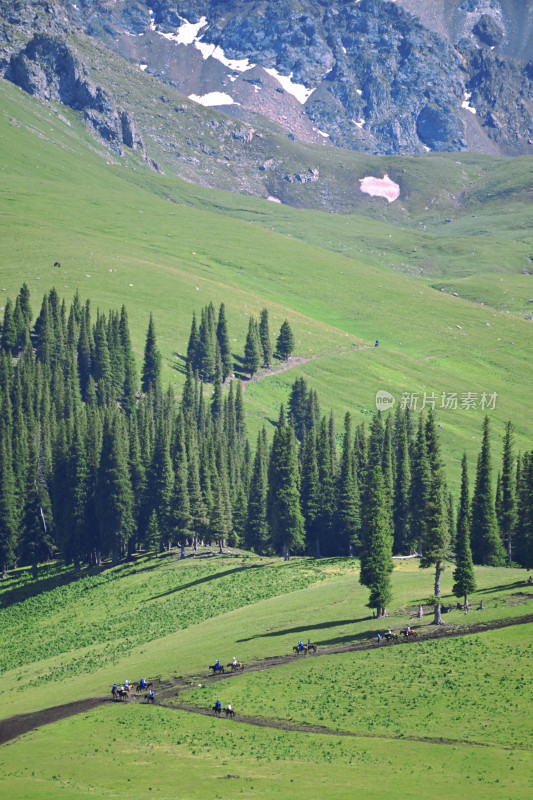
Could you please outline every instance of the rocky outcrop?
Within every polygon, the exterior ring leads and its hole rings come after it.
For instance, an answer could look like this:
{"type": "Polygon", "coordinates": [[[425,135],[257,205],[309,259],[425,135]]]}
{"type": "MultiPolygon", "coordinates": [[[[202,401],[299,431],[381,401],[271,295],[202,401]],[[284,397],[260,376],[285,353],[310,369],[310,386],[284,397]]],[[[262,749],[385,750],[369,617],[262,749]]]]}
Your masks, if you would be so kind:
{"type": "Polygon", "coordinates": [[[26,92],[46,101],[53,100],[83,112],[84,120],[113,151],[119,155],[124,155],[124,146],[134,150],[139,150],[146,157],[144,144],[132,118],[125,110],[118,108],[109,92],[91,81],[88,71],[65,43],[59,38],[43,34],[36,34],[23,50],[12,56],[6,74],[6,78],[19,86],[26,92]]]}
{"type": "Polygon", "coordinates": [[[113,148],[127,147],[137,137],[128,135],[120,109],[110,110],[113,101],[106,86],[100,98],[82,98],[88,75],[77,76],[66,52],[54,61],[41,42],[34,55],[22,47],[20,36],[32,37],[37,32],[59,44],[71,34],[90,37],[101,46],[110,49],[187,96],[223,93],[235,102],[224,111],[260,126],[254,115],[263,115],[295,139],[380,154],[401,154],[472,149],[511,154],[533,153],[530,142],[533,119],[532,67],[512,56],[532,53],[533,25],[531,4],[518,0],[287,0],[132,0],[126,3],[107,0],[26,0],[3,0],[0,36],[4,52],[12,55],[8,70],[9,77],[44,98],[57,96],[85,112],[87,121],[113,148]],[[185,21],[193,25],[204,19],[199,42],[177,43],[175,34],[185,21]],[[311,95],[301,104],[266,68],[305,87],[311,95]],[[218,47],[227,59],[247,59],[255,67],[243,72],[224,61],[206,57],[206,47],[218,47]]]}

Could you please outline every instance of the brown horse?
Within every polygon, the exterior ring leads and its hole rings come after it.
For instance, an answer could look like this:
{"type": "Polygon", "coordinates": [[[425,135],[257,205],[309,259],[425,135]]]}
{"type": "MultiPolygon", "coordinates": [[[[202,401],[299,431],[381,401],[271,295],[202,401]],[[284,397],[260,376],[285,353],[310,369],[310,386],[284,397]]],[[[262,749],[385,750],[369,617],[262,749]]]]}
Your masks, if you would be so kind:
{"type": "Polygon", "coordinates": [[[408,631],[407,630],[403,631],[402,629],[401,634],[407,639],[418,639],[418,633],[412,629],[408,631]]]}
{"type": "Polygon", "coordinates": [[[244,666],[243,662],[237,662],[234,664],[233,662],[227,665],[227,667],[231,668],[231,672],[242,671],[244,670],[244,666]]]}

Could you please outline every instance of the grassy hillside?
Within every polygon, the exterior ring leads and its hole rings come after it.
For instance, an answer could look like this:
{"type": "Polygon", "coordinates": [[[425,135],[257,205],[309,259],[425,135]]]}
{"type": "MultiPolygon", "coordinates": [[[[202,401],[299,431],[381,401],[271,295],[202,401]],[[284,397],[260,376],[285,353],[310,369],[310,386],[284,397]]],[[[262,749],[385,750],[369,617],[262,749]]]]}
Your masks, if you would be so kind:
{"type": "MultiPolygon", "coordinates": [[[[449,262],[449,249],[462,239],[453,235],[453,225],[465,225],[464,243],[472,241],[472,228],[463,221],[441,226],[443,233],[414,232],[393,226],[392,209],[386,221],[301,211],[237,195],[210,192],[149,171],[142,162],[113,163],[80,126],[76,113],[60,108],[55,111],[4,82],[0,132],[3,144],[1,204],[5,234],[0,259],[1,290],[13,298],[24,280],[29,284],[36,313],[43,293],[53,285],[68,300],[76,290],[103,309],[127,304],[135,350],[140,364],[150,310],[154,312],[158,341],[164,357],[164,379],[178,386],[192,313],[210,301],[225,302],[236,355],[242,353],[249,314],[268,306],[273,332],[288,317],[297,337],[297,355],[312,361],[247,386],[246,405],[252,436],[265,418],[273,419],[295,376],[304,375],[318,392],[325,410],[334,407],[339,425],[346,410],[359,414],[374,411],[376,391],[386,388],[400,401],[402,393],[419,394],[418,409],[425,395],[435,395],[438,410],[443,393],[498,393],[493,415],[496,451],[506,419],[515,421],[519,449],[531,447],[531,381],[529,367],[533,353],[533,329],[530,322],[428,287],[424,282],[391,269],[388,259],[393,250],[401,268],[414,269],[407,253],[421,250],[424,259],[439,253],[439,263],[449,262]],[[358,349],[378,339],[380,349],[358,349]],[[389,242],[387,251],[379,249],[385,240],[389,242]]],[[[451,485],[457,482],[459,460],[464,449],[475,459],[483,411],[441,410],[443,447],[451,466],[451,485]]],[[[447,167],[459,169],[452,159],[438,156],[435,161],[412,158],[412,180],[421,187],[437,174],[443,187],[447,167]]],[[[507,233],[497,234],[498,246],[522,263],[529,245],[525,228],[513,245],[507,233]]],[[[499,164],[466,155],[471,177],[487,183],[499,164]]],[[[522,312],[529,276],[505,275],[504,281],[522,281],[511,311],[522,312]]],[[[454,290],[465,269],[449,269],[446,287],[454,290]]],[[[498,251],[491,236],[481,238],[485,260],[498,251]]],[[[482,283],[480,293],[493,293],[497,270],[482,283]]],[[[385,201],[370,200],[374,208],[385,208],[385,201]]],[[[492,301],[497,306],[501,297],[495,292],[492,301]]]]}
{"type": "MultiPolygon", "coordinates": [[[[393,797],[429,797],[437,790],[459,800],[467,789],[477,797],[520,798],[531,789],[530,733],[522,711],[531,701],[527,676],[531,658],[530,624],[456,638],[431,640],[334,655],[319,655],[328,647],[372,641],[384,623],[368,616],[366,591],[358,583],[358,561],[346,559],[280,562],[238,554],[221,558],[175,560],[174,556],[160,556],[82,576],[77,581],[50,566],[35,585],[22,570],[0,586],[3,687],[2,718],[108,692],[113,680],[157,679],[158,706],[152,707],[135,700],[124,705],[111,703],[31,732],[0,749],[3,785],[10,798],[107,797],[184,797],[202,800],[234,793],[245,796],[301,798],[321,787],[328,797],[344,798],[358,791],[372,798],[393,797]],[[237,721],[217,720],[174,709],[174,703],[209,708],[217,697],[237,708],[237,721]],[[227,664],[234,654],[250,667],[257,661],[263,669],[228,678],[209,679],[206,666],[218,658],[227,664]],[[318,657],[291,657],[286,665],[268,667],[269,658],[290,654],[293,644],[309,635],[319,646],[318,657]],[[164,686],[182,685],[178,695],[164,699],[164,686]],[[270,727],[256,727],[256,716],[270,727]],[[309,725],[307,733],[289,728],[309,725]]],[[[452,612],[446,616],[447,628],[531,614],[533,598],[524,585],[523,571],[477,567],[478,591],[471,597],[474,610],[483,598],[485,611],[452,612]]],[[[432,575],[409,560],[398,563],[393,574],[394,594],[388,623],[398,631],[432,589],[432,575]]],[[[431,633],[429,614],[415,625],[423,636],[431,633]]],[[[445,570],[443,588],[447,598],[451,583],[451,569],[445,570]]]]}

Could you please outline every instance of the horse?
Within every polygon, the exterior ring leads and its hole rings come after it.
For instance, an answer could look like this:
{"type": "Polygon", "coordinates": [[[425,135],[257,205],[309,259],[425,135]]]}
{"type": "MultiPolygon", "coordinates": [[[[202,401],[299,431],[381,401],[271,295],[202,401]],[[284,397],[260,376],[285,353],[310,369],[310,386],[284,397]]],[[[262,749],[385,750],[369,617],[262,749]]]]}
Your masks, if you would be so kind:
{"type": "Polygon", "coordinates": [[[308,650],[308,646],[304,644],[302,648],[301,648],[297,645],[293,647],[293,651],[297,652],[295,653],[297,654],[304,653],[307,655],[308,650]]]}
{"type": "Polygon", "coordinates": [[[388,642],[392,641],[393,643],[397,643],[398,641],[398,636],[396,633],[392,632],[389,634],[385,634],[384,637],[388,642]]]}
{"type": "Polygon", "coordinates": [[[235,715],[234,709],[227,707],[224,710],[224,712],[226,716],[226,718],[231,717],[232,719],[235,715]]]}
{"type": "Polygon", "coordinates": [[[144,698],[147,703],[151,703],[153,704],[155,700],[155,695],[153,694],[148,693],[146,694],[145,694],[144,698]]]}
{"type": "Polygon", "coordinates": [[[416,639],[418,638],[418,634],[416,631],[412,630],[407,631],[407,630],[403,631],[402,629],[401,634],[402,635],[407,639],[411,638],[416,639]]]}
{"type": "Polygon", "coordinates": [[[229,664],[228,663],[227,667],[230,667],[232,672],[241,671],[243,671],[244,667],[244,666],[243,662],[238,662],[234,664],[233,662],[229,664]]]}
{"type": "Polygon", "coordinates": [[[125,687],[121,687],[118,691],[118,697],[120,701],[126,701],[129,697],[129,693],[128,688],[130,687],[123,688],[125,687]]]}
{"type": "Polygon", "coordinates": [[[213,712],[215,716],[219,716],[221,714],[222,710],[221,706],[219,706],[216,704],[215,704],[212,709],[213,712]]]}
{"type": "Polygon", "coordinates": [[[312,651],[316,653],[318,649],[317,645],[311,643],[307,645],[307,650],[308,652],[312,651]]]}
{"type": "Polygon", "coordinates": [[[217,674],[215,673],[220,673],[224,674],[225,670],[223,665],[211,665],[210,664],[209,669],[213,671],[213,675],[217,674]]]}
{"type": "Polygon", "coordinates": [[[135,692],[141,692],[148,689],[153,688],[153,684],[154,683],[150,682],[149,683],[145,683],[143,687],[140,683],[135,687],[135,692]]]}

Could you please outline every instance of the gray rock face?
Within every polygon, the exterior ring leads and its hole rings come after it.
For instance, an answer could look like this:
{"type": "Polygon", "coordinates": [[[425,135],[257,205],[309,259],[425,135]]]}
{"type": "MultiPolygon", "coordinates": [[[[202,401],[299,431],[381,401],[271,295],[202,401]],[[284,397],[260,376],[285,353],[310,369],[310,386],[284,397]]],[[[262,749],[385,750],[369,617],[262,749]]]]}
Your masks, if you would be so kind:
{"type": "Polygon", "coordinates": [[[511,57],[530,53],[533,40],[533,0],[329,0],[130,0],[116,3],[105,0],[81,0],[75,4],[64,0],[3,0],[0,39],[9,55],[8,77],[44,99],[57,98],[75,108],[88,109],[87,120],[101,132],[115,130],[114,146],[127,146],[127,140],[136,141],[123,126],[119,112],[105,109],[104,87],[99,99],[79,64],[69,64],[68,52],[60,50],[61,41],[71,34],[87,36],[133,62],[147,64],[149,73],[185,94],[199,96],[211,92],[229,93],[240,105],[239,113],[264,114],[296,139],[334,144],[340,147],[380,154],[400,154],[467,149],[477,142],[489,142],[490,150],[514,155],[532,152],[533,106],[532,67],[511,57]],[[252,73],[240,73],[212,58],[203,58],[193,44],[180,44],[159,34],[174,34],[184,22],[195,23],[205,18],[206,22],[200,33],[203,45],[219,46],[227,58],[247,59],[256,66],[252,73]],[[261,68],[270,68],[313,91],[301,107],[283,88],[272,89],[272,78],[261,68]],[[17,45],[17,35],[33,36],[36,32],[56,40],[56,57],[37,36],[27,46],[17,45]],[[461,107],[467,92],[477,112],[475,120],[461,107]],[[473,124],[483,135],[472,139],[473,124]]]}
{"type": "Polygon", "coordinates": [[[113,151],[120,155],[124,154],[123,145],[146,154],[142,138],[136,130],[134,122],[127,113],[117,107],[110,93],[90,80],[88,71],[61,39],[44,34],[36,34],[22,51],[12,56],[6,74],[6,78],[19,86],[28,93],[36,96],[42,100],[53,100],[83,112],[84,121],[98,134],[113,151]]]}

